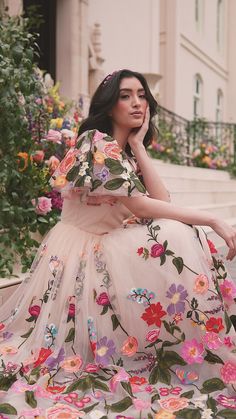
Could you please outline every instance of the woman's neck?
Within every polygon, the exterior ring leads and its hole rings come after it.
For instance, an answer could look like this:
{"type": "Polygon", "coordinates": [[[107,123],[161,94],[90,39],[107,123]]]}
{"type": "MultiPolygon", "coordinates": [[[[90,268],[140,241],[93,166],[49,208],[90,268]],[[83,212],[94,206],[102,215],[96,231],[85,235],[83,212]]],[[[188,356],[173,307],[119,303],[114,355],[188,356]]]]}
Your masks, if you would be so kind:
{"type": "Polygon", "coordinates": [[[114,138],[118,143],[120,147],[121,147],[124,151],[126,146],[128,137],[130,132],[130,130],[126,128],[116,127],[114,125],[113,130],[113,134],[112,134],[114,138]]]}

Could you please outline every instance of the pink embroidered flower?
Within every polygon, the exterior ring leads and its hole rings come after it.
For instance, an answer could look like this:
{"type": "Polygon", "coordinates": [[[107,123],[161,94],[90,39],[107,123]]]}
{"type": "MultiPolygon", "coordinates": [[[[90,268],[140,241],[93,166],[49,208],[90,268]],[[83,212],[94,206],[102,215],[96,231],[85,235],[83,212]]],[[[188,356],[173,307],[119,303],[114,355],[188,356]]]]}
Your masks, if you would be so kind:
{"type": "Polygon", "coordinates": [[[225,384],[235,384],[236,382],[236,364],[230,361],[227,361],[222,367],[220,370],[221,376],[225,384]]]}
{"type": "Polygon", "coordinates": [[[189,399],[188,399],[184,397],[176,398],[170,397],[170,398],[158,400],[159,403],[162,408],[163,409],[169,412],[173,413],[173,412],[181,410],[185,408],[189,405],[189,399]]]}
{"type": "Polygon", "coordinates": [[[60,163],[60,161],[57,157],[53,156],[51,156],[46,162],[46,163],[49,167],[51,173],[53,173],[56,169],[60,163]]]}
{"type": "Polygon", "coordinates": [[[17,353],[18,351],[17,347],[11,346],[4,346],[0,348],[0,353],[6,355],[12,355],[17,353]]]}
{"type": "Polygon", "coordinates": [[[195,293],[203,295],[204,294],[208,291],[209,287],[209,281],[206,275],[202,274],[201,274],[197,276],[195,280],[195,285],[193,289],[193,290],[195,293]]]}
{"type": "Polygon", "coordinates": [[[28,310],[32,317],[37,318],[39,316],[41,309],[41,307],[37,305],[32,305],[34,306],[30,306],[28,310]]]}
{"type": "Polygon", "coordinates": [[[149,330],[146,335],[145,337],[146,341],[147,341],[151,343],[155,342],[158,338],[160,333],[160,328],[156,328],[156,329],[149,330]]]}
{"type": "Polygon", "coordinates": [[[104,292],[100,294],[99,295],[96,299],[97,304],[99,305],[106,306],[110,305],[110,303],[108,295],[106,292],[104,292]]]}
{"type": "Polygon", "coordinates": [[[183,320],[182,313],[178,313],[174,315],[173,320],[175,323],[176,324],[177,324],[181,321],[183,320]]]}
{"type": "Polygon", "coordinates": [[[35,207],[35,212],[40,215],[45,215],[49,212],[50,212],[52,208],[52,204],[51,199],[43,196],[44,197],[40,197],[36,200],[37,199],[32,199],[32,203],[35,207]]]}
{"type": "Polygon", "coordinates": [[[213,242],[208,239],[207,238],[207,242],[209,246],[211,254],[217,253],[217,251],[213,242]]]}
{"type": "Polygon", "coordinates": [[[104,153],[105,153],[107,157],[117,160],[121,159],[121,149],[117,143],[113,142],[114,143],[108,143],[104,148],[104,153]]]}
{"type": "Polygon", "coordinates": [[[233,300],[236,296],[236,287],[234,283],[233,282],[226,279],[225,279],[223,283],[221,284],[220,285],[220,290],[223,297],[225,299],[231,302],[233,301],[233,300]]]}
{"type": "Polygon", "coordinates": [[[121,353],[129,357],[133,356],[137,351],[138,349],[138,342],[136,338],[131,336],[129,336],[123,343],[123,345],[121,349],[121,353]]]}
{"type": "Polygon", "coordinates": [[[199,377],[198,373],[194,371],[185,371],[185,370],[177,367],[175,371],[176,375],[183,385],[195,383],[193,382],[198,381],[199,377]]]}
{"type": "Polygon", "coordinates": [[[6,328],[5,327],[4,323],[0,323],[0,331],[2,331],[6,328]]]}
{"type": "Polygon", "coordinates": [[[183,358],[188,364],[199,363],[199,364],[203,363],[204,359],[203,358],[204,347],[202,343],[200,343],[195,339],[191,339],[193,340],[185,341],[182,346],[181,353],[181,354],[183,358]]]}
{"type": "Polygon", "coordinates": [[[141,411],[147,409],[149,409],[151,406],[151,402],[148,400],[144,400],[136,398],[134,399],[133,400],[133,404],[136,410],[141,411]]]}
{"type": "Polygon", "coordinates": [[[161,256],[164,252],[165,251],[163,245],[159,243],[154,244],[151,248],[151,252],[150,253],[151,257],[156,258],[161,256]]]}
{"type": "Polygon", "coordinates": [[[47,136],[46,137],[47,140],[52,142],[55,143],[61,143],[61,136],[62,138],[61,132],[54,130],[50,129],[48,132],[47,136]]]}
{"type": "Polygon", "coordinates": [[[85,371],[91,373],[95,373],[99,370],[99,366],[95,364],[89,363],[88,363],[85,368],[85,371]]]}
{"type": "Polygon", "coordinates": [[[235,344],[233,343],[231,337],[225,337],[224,340],[225,347],[226,346],[230,348],[235,344]]]}
{"type": "Polygon", "coordinates": [[[79,355],[75,355],[67,358],[63,361],[60,363],[60,367],[64,369],[65,371],[70,373],[74,373],[78,372],[81,368],[83,361],[82,363],[82,359],[79,355]]]}
{"type": "Polygon", "coordinates": [[[76,161],[76,155],[78,154],[78,150],[76,150],[70,149],[67,154],[60,164],[59,168],[60,174],[64,174],[66,175],[74,165],[76,161]]]}
{"type": "Polygon", "coordinates": [[[137,253],[140,257],[143,253],[144,248],[143,247],[139,247],[141,248],[138,248],[137,253]]]}
{"type": "Polygon", "coordinates": [[[75,316],[75,304],[71,303],[72,304],[69,304],[68,316],[71,318],[74,318],[75,316]]]}
{"type": "Polygon", "coordinates": [[[95,134],[93,136],[93,142],[96,142],[103,139],[103,138],[107,136],[107,134],[105,134],[97,130],[96,130],[95,134]]]}
{"type": "Polygon", "coordinates": [[[236,410],[236,397],[234,396],[228,397],[222,394],[221,394],[217,396],[217,399],[216,399],[219,404],[227,408],[236,410]]]}
{"type": "Polygon", "coordinates": [[[223,343],[221,339],[220,338],[217,333],[211,332],[206,332],[206,334],[202,337],[202,341],[204,345],[208,347],[209,349],[213,349],[215,350],[219,348],[219,347],[223,345],[223,343]]]}
{"type": "Polygon", "coordinates": [[[85,413],[84,412],[77,409],[66,404],[58,403],[53,406],[47,409],[46,410],[46,415],[47,419],[77,419],[85,417],[85,413]]]}
{"type": "Polygon", "coordinates": [[[174,387],[170,389],[165,387],[159,389],[161,397],[162,396],[167,396],[171,394],[174,395],[178,395],[182,392],[182,388],[180,387],[174,387]]]}
{"type": "Polygon", "coordinates": [[[128,382],[129,380],[129,374],[123,369],[125,368],[120,368],[118,372],[111,378],[110,383],[110,390],[113,392],[115,392],[117,388],[118,384],[118,383],[123,382],[128,382]]]}

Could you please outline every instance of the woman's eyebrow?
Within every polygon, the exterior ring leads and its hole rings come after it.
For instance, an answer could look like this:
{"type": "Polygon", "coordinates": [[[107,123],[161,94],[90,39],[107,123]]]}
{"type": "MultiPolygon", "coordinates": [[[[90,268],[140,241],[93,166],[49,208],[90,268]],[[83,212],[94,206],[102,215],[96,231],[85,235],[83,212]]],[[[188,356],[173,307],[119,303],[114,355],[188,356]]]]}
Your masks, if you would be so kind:
{"type": "MultiPolygon", "coordinates": [[[[133,89],[127,88],[124,88],[120,89],[120,92],[126,91],[130,92],[134,90],[133,89]]],[[[142,92],[146,91],[142,88],[141,88],[136,91],[140,92],[142,92]]]]}

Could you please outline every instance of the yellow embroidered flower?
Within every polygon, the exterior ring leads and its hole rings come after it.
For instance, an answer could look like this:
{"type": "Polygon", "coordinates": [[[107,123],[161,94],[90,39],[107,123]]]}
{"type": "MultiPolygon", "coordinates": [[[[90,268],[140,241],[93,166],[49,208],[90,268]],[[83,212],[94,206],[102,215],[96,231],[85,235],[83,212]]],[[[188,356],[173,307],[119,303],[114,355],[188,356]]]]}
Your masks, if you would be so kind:
{"type": "Polygon", "coordinates": [[[54,182],[53,186],[57,188],[63,188],[68,182],[65,175],[61,175],[57,177],[56,178],[54,181],[54,182]]]}
{"type": "Polygon", "coordinates": [[[101,152],[100,151],[96,151],[93,156],[94,157],[94,161],[98,164],[103,164],[105,159],[105,155],[101,152]]]}
{"type": "Polygon", "coordinates": [[[155,419],[175,419],[176,417],[177,416],[172,413],[167,411],[166,411],[162,409],[163,410],[161,410],[155,415],[155,419]]]}

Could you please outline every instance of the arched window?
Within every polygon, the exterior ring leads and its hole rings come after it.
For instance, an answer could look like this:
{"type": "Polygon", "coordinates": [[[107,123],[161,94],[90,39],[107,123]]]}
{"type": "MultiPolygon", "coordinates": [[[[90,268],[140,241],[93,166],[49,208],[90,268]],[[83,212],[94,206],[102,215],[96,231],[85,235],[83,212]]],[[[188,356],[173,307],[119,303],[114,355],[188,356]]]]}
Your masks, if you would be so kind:
{"type": "Polygon", "coordinates": [[[223,7],[224,5],[223,0],[217,0],[217,6],[216,25],[216,39],[218,48],[221,49],[223,44],[223,18],[224,20],[223,11],[223,7]]]}
{"type": "Polygon", "coordinates": [[[202,114],[203,102],[203,84],[201,76],[198,74],[196,74],[194,78],[194,86],[193,105],[193,117],[196,118],[200,118],[202,114]]]}

